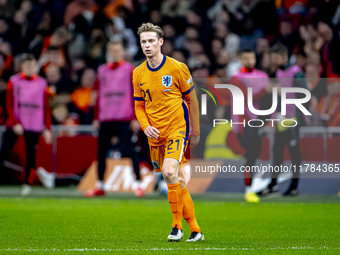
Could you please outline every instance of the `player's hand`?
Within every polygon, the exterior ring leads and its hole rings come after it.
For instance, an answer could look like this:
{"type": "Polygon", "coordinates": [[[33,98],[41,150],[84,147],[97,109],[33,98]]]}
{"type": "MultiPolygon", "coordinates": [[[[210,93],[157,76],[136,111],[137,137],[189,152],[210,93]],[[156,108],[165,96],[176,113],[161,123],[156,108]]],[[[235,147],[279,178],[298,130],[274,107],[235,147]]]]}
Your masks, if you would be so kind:
{"type": "Polygon", "coordinates": [[[145,135],[151,139],[157,139],[159,137],[160,131],[156,128],[152,126],[148,126],[144,131],[145,135]]]}
{"type": "Polygon", "coordinates": [[[99,130],[100,126],[100,124],[99,120],[93,120],[92,125],[94,130],[99,130]]]}
{"type": "Polygon", "coordinates": [[[270,81],[266,88],[265,88],[267,92],[268,93],[272,93],[273,88],[277,88],[277,94],[280,95],[281,95],[281,86],[276,83],[277,82],[270,81]]]}
{"type": "Polygon", "coordinates": [[[132,120],[130,123],[130,128],[133,133],[137,133],[139,132],[141,127],[139,121],[137,120],[132,120]]]}
{"type": "Polygon", "coordinates": [[[196,146],[199,142],[200,138],[200,134],[199,136],[191,136],[190,139],[190,147],[196,146]]]}
{"type": "Polygon", "coordinates": [[[281,94],[281,86],[277,86],[277,92],[280,97],[281,94]]]}
{"type": "Polygon", "coordinates": [[[14,124],[13,130],[16,135],[23,135],[24,131],[24,130],[21,124],[16,124],[15,126],[14,124]]]}
{"type": "Polygon", "coordinates": [[[45,139],[46,144],[51,144],[52,142],[52,132],[49,130],[45,129],[43,133],[44,141],[45,139]]]}
{"type": "Polygon", "coordinates": [[[272,93],[273,88],[278,86],[276,82],[274,80],[270,80],[268,84],[265,89],[267,93],[272,93]]]}

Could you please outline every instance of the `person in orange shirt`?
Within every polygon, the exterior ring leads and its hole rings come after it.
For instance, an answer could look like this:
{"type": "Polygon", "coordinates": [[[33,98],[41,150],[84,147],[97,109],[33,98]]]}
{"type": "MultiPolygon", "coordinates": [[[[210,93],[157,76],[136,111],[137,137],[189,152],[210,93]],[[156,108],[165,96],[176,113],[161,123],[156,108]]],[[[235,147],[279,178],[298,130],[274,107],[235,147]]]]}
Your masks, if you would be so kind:
{"type": "Polygon", "coordinates": [[[42,71],[45,73],[47,69],[50,64],[54,64],[62,68],[63,68],[67,65],[66,60],[66,43],[71,39],[71,35],[65,27],[61,26],[56,29],[55,30],[52,35],[48,36],[44,39],[42,48],[41,53],[39,59],[39,68],[42,68],[42,71]]]}
{"type": "Polygon", "coordinates": [[[339,125],[340,115],[339,108],[340,110],[340,76],[337,74],[332,74],[328,77],[327,82],[328,82],[327,87],[328,94],[320,99],[320,100],[317,106],[317,109],[320,115],[320,118],[324,126],[337,126],[339,125]]]}
{"type": "Polygon", "coordinates": [[[191,234],[187,241],[200,241],[205,239],[196,220],[193,202],[186,186],[185,176],[181,167],[186,161],[184,155],[189,137],[191,135],[191,146],[196,145],[199,141],[200,136],[198,103],[192,78],[186,65],[174,59],[162,54],[160,49],[164,41],[163,37],[164,33],[161,28],[150,23],[145,23],[138,30],[142,49],[147,59],[133,71],[133,82],[134,90],[135,110],[137,118],[141,125],[142,129],[148,138],[152,163],[156,172],[162,172],[165,180],[168,186],[168,199],[173,216],[172,230],[168,237],[168,241],[179,241],[183,238],[182,223],[182,216],[187,222],[190,228],[191,234]],[[189,108],[190,110],[190,121],[189,118],[189,108]],[[189,134],[190,130],[191,124],[191,134],[189,134]]]}
{"type": "Polygon", "coordinates": [[[78,88],[72,93],[70,98],[76,108],[75,111],[80,115],[80,119],[82,124],[90,124],[92,121],[93,110],[95,106],[96,102],[96,93],[94,90],[94,86],[96,79],[96,74],[95,70],[90,68],[86,68],[83,72],[81,76],[81,87],[78,88]]]}
{"type": "Polygon", "coordinates": [[[67,4],[64,15],[64,24],[67,26],[73,22],[74,18],[78,16],[79,15],[85,15],[90,17],[94,15],[98,10],[98,4],[93,0],[74,0],[70,2],[67,4]]]}
{"type": "Polygon", "coordinates": [[[103,12],[106,16],[106,17],[111,20],[115,17],[120,15],[118,15],[119,11],[119,7],[123,7],[127,8],[130,12],[133,12],[133,8],[132,1],[120,0],[115,0],[111,1],[107,1],[110,2],[103,8],[103,12]]]}

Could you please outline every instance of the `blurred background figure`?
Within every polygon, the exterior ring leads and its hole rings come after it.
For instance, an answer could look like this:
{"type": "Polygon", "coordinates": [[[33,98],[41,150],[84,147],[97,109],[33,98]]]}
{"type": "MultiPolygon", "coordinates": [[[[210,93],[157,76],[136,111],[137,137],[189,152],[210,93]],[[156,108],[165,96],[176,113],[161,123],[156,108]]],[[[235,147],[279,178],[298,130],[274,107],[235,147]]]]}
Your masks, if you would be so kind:
{"type": "Polygon", "coordinates": [[[79,116],[80,122],[82,124],[91,124],[93,120],[93,115],[94,109],[96,102],[97,97],[97,93],[94,89],[96,78],[96,73],[94,69],[90,68],[86,68],[80,76],[81,78],[80,82],[80,86],[71,93],[70,99],[72,103],[73,112],[77,112],[79,116]]]}
{"type": "Polygon", "coordinates": [[[6,107],[6,97],[7,83],[10,77],[10,71],[5,70],[5,63],[6,57],[4,54],[0,53],[0,124],[4,124],[6,119],[5,109],[6,107]]]}
{"type": "Polygon", "coordinates": [[[340,76],[336,74],[331,74],[328,79],[327,90],[327,95],[321,98],[317,106],[318,114],[319,112],[319,117],[322,121],[322,125],[327,127],[332,126],[340,126],[340,109],[339,105],[340,95],[340,76]]]}
{"type": "Polygon", "coordinates": [[[35,169],[35,161],[36,145],[42,132],[47,144],[52,142],[52,135],[50,130],[51,126],[51,116],[47,90],[47,84],[44,79],[37,75],[37,62],[35,58],[32,54],[24,53],[21,58],[22,63],[21,66],[22,72],[11,77],[8,83],[6,101],[8,118],[6,122],[6,132],[4,135],[0,156],[0,166],[2,169],[5,158],[7,159],[9,152],[14,145],[19,135],[23,135],[25,139],[26,149],[26,154],[25,183],[23,186],[21,194],[25,197],[31,193],[31,188],[29,185],[30,174],[32,169],[35,169]]]}
{"type": "MultiPolygon", "coordinates": [[[[97,188],[89,191],[84,194],[85,197],[101,196],[105,195],[103,179],[106,166],[105,161],[106,161],[107,153],[110,143],[112,137],[115,136],[117,141],[115,144],[119,144],[121,155],[123,157],[131,157],[133,164],[133,168],[136,175],[137,182],[141,181],[139,170],[139,165],[140,161],[137,154],[132,145],[131,140],[133,134],[138,134],[140,129],[139,123],[135,118],[133,100],[132,73],[134,69],[133,65],[124,61],[124,49],[121,41],[109,42],[107,45],[107,51],[109,63],[102,65],[98,69],[98,84],[97,101],[94,118],[93,125],[95,129],[99,129],[98,146],[98,177],[97,188]]],[[[136,194],[142,197],[143,193],[139,184],[136,190],[136,194]]]]}
{"type": "MultiPolygon", "coordinates": [[[[254,50],[244,49],[241,54],[241,60],[243,65],[238,72],[235,73],[231,81],[231,83],[239,87],[243,91],[244,95],[248,95],[247,88],[252,88],[253,106],[256,109],[260,109],[260,102],[267,93],[267,88],[269,85],[269,77],[265,72],[255,69],[256,61],[256,55],[254,50]]],[[[259,119],[260,117],[250,112],[247,107],[244,116],[232,115],[233,126],[233,130],[240,139],[242,144],[246,151],[245,155],[246,161],[245,166],[250,168],[255,165],[256,161],[261,150],[261,140],[258,127],[251,127],[242,123],[247,123],[251,119],[259,119]]],[[[259,203],[259,198],[252,189],[252,177],[253,173],[250,171],[245,171],[245,200],[248,202],[255,203],[259,203]]]]}
{"type": "MultiPolygon", "coordinates": [[[[283,163],[283,155],[285,146],[287,143],[293,166],[297,169],[301,163],[301,156],[299,144],[299,127],[304,125],[304,119],[301,112],[293,105],[287,105],[286,110],[287,112],[285,116],[281,115],[281,110],[276,111],[276,118],[281,122],[278,122],[274,140],[273,153],[274,160],[272,165],[275,167],[280,167],[283,163]],[[281,124],[284,119],[291,119],[286,121],[285,126],[281,124]],[[295,127],[285,127],[288,126],[294,126],[295,127]]],[[[272,47],[270,51],[271,65],[270,69],[272,77],[276,79],[276,83],[272,80],[272,86],[276,87],[280,96],[280,88],[286,88],[297,87],[307,89],[306,81],[304,77],[305,59],[305,55],[301,54],[296,57],[296,64],[290,67],[286,68],[288,57],[288,48],[282,44],[277,44],[272,47]]],[[[285,196],[297,196],[299,193],[298,189],[299,173],[301,171],[294,171],[290,186],[288,188],[283,194],[285,196]]],[[[277,179],[279,172],[273,172],[272,180],[268,187],[258,193],[263,196],[271,193],[278,192],[277,179]]],[[[287,98],[299,98],[298,93],[287,93],[287,98]]],[[[307,110],[309,107],[308,103],[306,105],[307,110]]]]}

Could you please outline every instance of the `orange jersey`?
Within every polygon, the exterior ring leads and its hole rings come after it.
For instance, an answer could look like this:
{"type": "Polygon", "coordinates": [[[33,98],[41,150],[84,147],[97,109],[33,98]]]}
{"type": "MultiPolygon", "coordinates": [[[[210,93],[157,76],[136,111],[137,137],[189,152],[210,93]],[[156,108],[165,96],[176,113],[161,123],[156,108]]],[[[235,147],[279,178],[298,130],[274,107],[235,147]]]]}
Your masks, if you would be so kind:
{"type": "Polygon", "coordinates": [[[159,67],[154,69],[150,67],[146,61],[144,62],[134,70],[133,79],[135,106],[136,115],[144,131],[147,126],[155,126],[161,133],[158,139],[149,139],[150,146],[159,146],[163,145],[167,142],[167,138],[172,135],[182,135],[188,141],[191,123],[191,134],[197,137],[200,133],[199,128],[199,118],[198,103],[192,78],[186,65],[174,59],[164,55],[163,60],[159,67]]]}

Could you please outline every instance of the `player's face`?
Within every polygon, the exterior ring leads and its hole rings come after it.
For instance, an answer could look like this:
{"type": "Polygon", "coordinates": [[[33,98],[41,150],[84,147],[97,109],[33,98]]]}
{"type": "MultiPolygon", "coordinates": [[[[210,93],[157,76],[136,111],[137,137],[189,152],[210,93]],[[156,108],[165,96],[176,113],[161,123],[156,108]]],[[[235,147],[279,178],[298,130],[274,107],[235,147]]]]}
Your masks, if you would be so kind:
{"type": "Polygon", "coordinates": [[[155,56],[160,52],[160,48],[163,44],[163,38],[159,39],[157,36],[156,32],[142,32],[140,36],[140,41],[142,48],[143,52],[145,55],[145,56],[150,58],[155,56]]]}
{"type": "Polygon", "coordinates": [[[108,47],[108,54],[110,58],[110,62],[112,62],[116,63],[123,59],[124,57],[124,49],[122,45],[120,44],[110,44],[108,47]]]}
{"type": "Polygon", "coordinates": [[[37,66],[37,61],[35,60],[26,60],[26,61],[22,63],[21,67],[23,72],[28,76],[30,76],[37,73],[38,65],[37,66]]]}
{"type": "Polygon", "coordinates": [[[254,52],[245,52],[243,53],[242,54],[242,62],[245,67],[250,68],[254,68],[256,63],[256,57],[254,52]]]}
{"type": "Polygon", "coordinates": [[[272,69],[276,69],[285,64],[286,60],[287,62],[287,57],[282,55],[278,53],[271,53],[270,56],[271,65],[272,69]]]}

